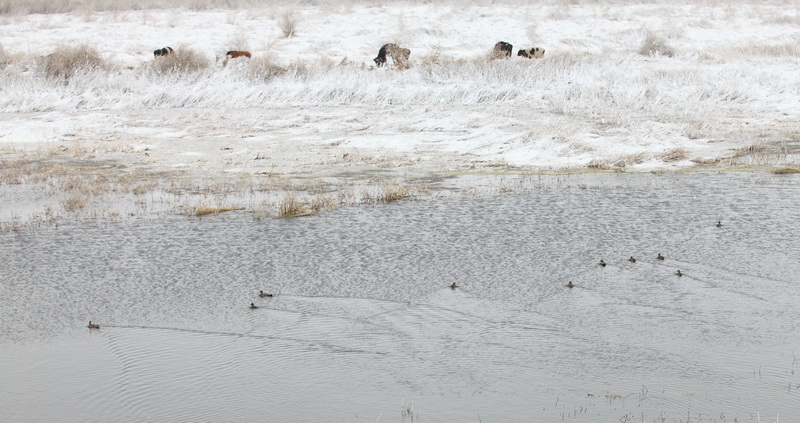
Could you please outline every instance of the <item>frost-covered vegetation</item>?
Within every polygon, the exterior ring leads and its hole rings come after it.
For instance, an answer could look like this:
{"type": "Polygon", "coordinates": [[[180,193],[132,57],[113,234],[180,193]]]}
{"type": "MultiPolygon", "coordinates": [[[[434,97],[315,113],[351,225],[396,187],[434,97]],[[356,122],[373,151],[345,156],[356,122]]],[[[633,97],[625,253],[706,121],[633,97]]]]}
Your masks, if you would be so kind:
{"type": "Polygon", "coordinates": [[[7,112],[58,110],[136,109],[145,107],[182,108],[258,107],[266,104],[353,105],[381,106],[388,105],[417,105],[510,104],[556,114],[585,114],[617,120],[632,113],[659,121],[712,118],[723,112],[739,115],[791,110],[796,104],[790,94],[797,94],[798,78],[789,74],[773,79],[775,68],[755,63],[703,63],[690,67],[641,67],[637,57],[613,60],[590,54],[557,54],[538,61],[506,60],[463,60],[439,59],[435,62],[422,62],[406,72],[374,72],[357,63],[322,64],[300,60],[283,66],[266,59],[241,60],[240,66],[227,69],[211,66],[212,61],[193,49],[181,49],[173,55],[127,70],[112,62],[100,60],[87,46],[64,51],[60,49],[30,67],[39,67],[28,76],[7,68],[2,81],[5,95],[0,101],[0,107],[7,112]]]}
{"type": "MultiPolygon", "coordinates": [[[[102,163],[138,168],[147,175],[175,175],[213,187],[218,177],[270,178],[269,189],[261,182],[234,184],[251,191],[270,190],[270,207],[277,207],[285,187],[299,187],[297,198],[310,208],[382,197],[388,186],[408,187],[422,176],[490,171],[535,172],[564,169],[621,170],[664,170],[711,166],[791,168],[799,162],[800,126],[795,117],[800,105],[800,20],[796,3],[750,1],[687,1],[676,4],[645,1],[463,1],[431,4],[422,1],[272,2],[249,0],[181,0],[156,2],[123,0],[0,0],[0,111],[9,123],[0,135],[5,167],[4,186],[47,179],[35,170],[70,164],[73,173],[84,173],[102,163]],[[390,42],[411,49],[410,69],[375,68],[373,60],[380,46],[390,42]],[[492,45],[501,40],[514,43],[514,50],[536,46],[547,50],[543,59],[491,59],[492,45]],[[224,61],[227,50],[248,50],[253,57],[224,61]],[[153,50],[174,47],[172,56],[154,57],[153,50]],[[341,189],[355,180],[366,190],[341,189]],[[18,166],[20,160],[47,164],[37,167],[18,166]],[[12,169],[34,170],[18,175],[12,169]]],[[[183,192],[184,183],[127,184],[113,170],[106,170],[136,197],[149,190],[183,192]]],[[[201,189],[205,194],[175,209],[251,206],[240,202],[205,199],[215,193],[201,189]]],[[[85,214],[93,201],[70,201],[68,209],[85,214]]],[[[409,192],[423,192],[428,188],[416,185],[409,192]]]]}

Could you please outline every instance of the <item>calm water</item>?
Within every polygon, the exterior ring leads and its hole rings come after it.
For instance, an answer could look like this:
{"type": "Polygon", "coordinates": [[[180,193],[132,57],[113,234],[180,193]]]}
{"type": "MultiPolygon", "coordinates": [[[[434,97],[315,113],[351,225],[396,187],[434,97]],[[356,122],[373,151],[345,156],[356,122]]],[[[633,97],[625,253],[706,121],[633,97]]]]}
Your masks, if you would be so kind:
{"type": "Polygon", "coordinates": [[[0,420],[20,422],[81,421],[260,422],[555,422],[800,421],[800,177],[745,174],[589,176],[584,183],[537,189],[522,195],[474,196],[342,209],[307,219],[257,219],[246,213],[194,218],[173,215],[162,220],[68,226],[0,237],[0,420]],[[85,328],[90,319],[103,325],[99,331],[85,328]],[[258,298],[259,289],[276,293],[274,298],[258,298]]]}

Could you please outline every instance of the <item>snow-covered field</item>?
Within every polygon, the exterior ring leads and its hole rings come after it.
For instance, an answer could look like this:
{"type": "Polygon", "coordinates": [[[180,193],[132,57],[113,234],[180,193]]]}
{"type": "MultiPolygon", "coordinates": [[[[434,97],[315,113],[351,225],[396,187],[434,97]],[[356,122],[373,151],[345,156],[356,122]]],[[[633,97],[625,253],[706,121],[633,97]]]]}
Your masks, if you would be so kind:
{"type": "MultiPolygon", "coordinates": [[[[761,166],[765,169],[799,165],[800,119],[800,3],[793,1],[582,1],[336,2],[182,1],[149,3],[128,1],[14,1],[0,2],[0,228],[7,231],[29,223],[57,221],[63,217],[104,218],[169,212],[189,213],[202,207],[243,208],[270,215],[287,200],[296,200],[308,210],[440,191],[449,176],[460,175],[457,189],[473,192],[487,186],[486,175],[528,175],[541,172],[654,171],[761,166]],[[373,60],[382,44],[392,42],[411,49],[410,69],[374,68],[373,60]],[[547,50],[543,59],[489,60],[492,46],[502,39],[517,49],[538,46],[547,50]],[[254,58],[222,63],[227,50],[249,50],[254,58]],[[88,57],[89,67],[54,61],[58,57],[88,57]],[[168,45],[176,50],[174,58],[154,58],[153,51],[168,45]]],[[[504,181],[488,183],[489,189],[504,189],[504,181]]]]}

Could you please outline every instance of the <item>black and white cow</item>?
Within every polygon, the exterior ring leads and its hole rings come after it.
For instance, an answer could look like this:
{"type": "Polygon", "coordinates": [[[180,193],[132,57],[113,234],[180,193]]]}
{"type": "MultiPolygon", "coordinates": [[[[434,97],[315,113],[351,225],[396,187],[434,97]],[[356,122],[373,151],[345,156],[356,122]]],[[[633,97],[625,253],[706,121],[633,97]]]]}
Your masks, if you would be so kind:
{"type": "Polygon", "coordinates": [[[380,49],[377,57],[373,59],[377,67],[381,67],[385,65],[387,61],[387,56],[391,56],[395,66],[399,69],[405,69],[409,67],[408,61],[411,53],[410,49],[400,47],[395,44],[391,43],[383,45],[380,49]]]}
{"type": "Polygon", "coordinates": [[[163,56],[167,56],[175,52],[174,51],[171,47],[163,47],[165,48],[155,50],[153,53],[155,58],[163,56]]]}
{"type": "Polygon", "coordinates": [[[531,59],[536,58],[542,58],[545,52],[544,48],[537,47],[533,47],[528,49],[522,49],[518,51],[518,56],[522,56],[522,57],[531,59]]]}
{"type": "Polygon", "coordinates": [[[511,58],[513,50],[513,45],[504,41],[501,41],[496,43],[493,49],[492,56],[495,58],[511,58]]]}

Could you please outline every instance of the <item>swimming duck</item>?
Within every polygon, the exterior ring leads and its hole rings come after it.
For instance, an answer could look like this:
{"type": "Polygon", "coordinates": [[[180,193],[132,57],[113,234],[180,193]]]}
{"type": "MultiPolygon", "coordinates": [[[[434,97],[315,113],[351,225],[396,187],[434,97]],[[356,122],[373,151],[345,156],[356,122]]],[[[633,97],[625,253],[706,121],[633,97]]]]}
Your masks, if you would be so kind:
{"type": "Polygon", "coordinates": [[[454,281],[450,286],[451,289],[455,290],[458,286],[454,281]]]}
{"type": "Polygon", "coordinates": [[[99,325],[90,321],[89,320],[88,328],[91,329],[99,329],[100,327],[99,325]]]}
{"type": "Polygon", "coordinates": [[[717,228],[718,227],[724,226],[721,224],[721,221],[718,221],[716,224],[717,228]]]}
{"type": "Polygon", "coordinates": [[[664,260],[664,258],[659,252],[656,258],[658,259],[656,260],[664,260]]]}
{"type": "Polygon", "coordinates": [[[257,306],[253,303],[251,303],[249,307],[251,309],[256,309],[259,307],[257,306]]]}
{"type": "Polygon", "coordinates": [[[565,286],[569,288],[573,288],[575,286],[572,281],[569,281],[565,286]]]}
{"type": "Polygon", "coordinates": [[[679,270],[678,269],[676,273],[675,271],[675,275],[680,276],[678,277],[682,276],[682,272],[679,270]]]}
{"type": "Polygon", "coordinates": [[[636,259],[632,256],[627,260],[630,262],[635,263],[636,261],[636,259]]]}
{"type": "Polygon", "coordinates": [[[601,259],[599,262],[599,265],[603,267],[605,267],[606,266],[606,262],[605,264],[604,260],[601,259]]]}
{"type": "Polygon", "coordinates": [[[261,297],[273,297],[273,294],[269,293],[266,293],[262,290],[260,290],[259,295],[261,297]]]}

